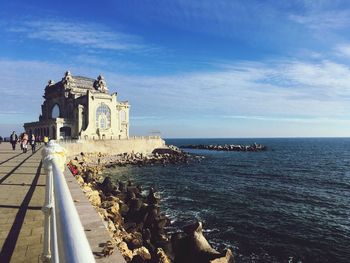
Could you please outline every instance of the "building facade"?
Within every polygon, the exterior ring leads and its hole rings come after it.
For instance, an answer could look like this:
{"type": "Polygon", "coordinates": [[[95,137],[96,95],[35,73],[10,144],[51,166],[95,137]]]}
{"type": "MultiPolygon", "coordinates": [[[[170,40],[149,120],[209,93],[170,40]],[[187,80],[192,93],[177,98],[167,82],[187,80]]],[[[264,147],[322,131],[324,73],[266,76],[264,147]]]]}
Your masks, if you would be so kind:
{"type": "Polygon", "coordinates": [[[39,117],[39,122],[24,123],[24,128],[27,133],[39,136],[48,136],[55,140],[66,139],[107,140],[112,139],[125,139],[129,137],[129,112],[130,106],[127,102],[119,102],[117,99],[117,93],[109,94],[108,88],[104,79],[101,75],[96,79],[78,76],[73,76],[68,70],[60,82],[55,83],[51,79],[45,89],[44,102],[41,107],[42,114],[39,117]]]}

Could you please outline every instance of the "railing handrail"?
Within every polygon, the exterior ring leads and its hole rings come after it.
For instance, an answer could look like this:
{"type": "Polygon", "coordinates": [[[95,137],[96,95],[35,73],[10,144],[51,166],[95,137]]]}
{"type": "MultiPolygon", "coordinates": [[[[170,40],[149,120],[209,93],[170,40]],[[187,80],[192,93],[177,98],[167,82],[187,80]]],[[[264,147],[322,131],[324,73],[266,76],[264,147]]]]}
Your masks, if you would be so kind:
{"type": "Polygon", "coordinates": [[[161,139],[161,136],[155,135],[149,135],[147,136],[130,136],[126,138],[117,139],[119,138],[117,138],[111,139],[107,137],[105,138],[98,138],[94,139],[90,138],[89,139],[79,138],[74,138],[69,139],[67,138],[59,139],[59,143],[62,144],[67,144],[79,142],[92,141],[118,141],[137,140],[144,140],[161,139]]]}
{"type": "Polygon", "coordinates": [[[52,140],[43,150],[43,162],[47,175],[46,192],[45,203],[43,207],[43,211],[45,215],[44,240],[44,248],[42,258],[43,262],[56,262],[89,263],[95,262],[95,260],[76,209],[66,181],[63,174],[63,169],[66,157],[62,155],[63,148],[52,140]]]}

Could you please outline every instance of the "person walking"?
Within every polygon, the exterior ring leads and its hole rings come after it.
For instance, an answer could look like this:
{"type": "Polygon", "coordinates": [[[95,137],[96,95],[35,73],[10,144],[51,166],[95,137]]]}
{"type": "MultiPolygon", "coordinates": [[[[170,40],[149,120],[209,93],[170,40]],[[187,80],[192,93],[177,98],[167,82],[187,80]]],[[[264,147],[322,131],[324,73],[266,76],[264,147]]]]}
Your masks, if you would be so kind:
{"type": "Polygon", "coordinates": [[[36,139],[34,134],[32,134],[30,140],[31,149],[33,154],[35,153],[36,149],[36,139]]]}
{"type": "Polygon", "coordinates": [[[3,139],[2,135],[1,137],[0,135],[0,145],[2,143],[3,139]]]}
{"type": "Polygon", "coordinates": [[[20,145],[21,151],[23,151],[23,143],[22,145],[23,135],[25,133],[21,133],[19,136],[18,141],[20,145]]]}
{"type": "Polygon", "coordinates": [[[21,140],[22,145],[23,153],[26,153],[27,152],[28,142],[28,138],[29,140],[28,135],[26,132],[24,132],[22,138],[22,142],[21,140]]]}
{"type": "Polygon", "coordinates": [[[18,138],[17,134],[15,132],[14,130],[10,136],[10,142],[12,146],[12,149],[15,150],[16,146],[16,145],[18,138]]]}

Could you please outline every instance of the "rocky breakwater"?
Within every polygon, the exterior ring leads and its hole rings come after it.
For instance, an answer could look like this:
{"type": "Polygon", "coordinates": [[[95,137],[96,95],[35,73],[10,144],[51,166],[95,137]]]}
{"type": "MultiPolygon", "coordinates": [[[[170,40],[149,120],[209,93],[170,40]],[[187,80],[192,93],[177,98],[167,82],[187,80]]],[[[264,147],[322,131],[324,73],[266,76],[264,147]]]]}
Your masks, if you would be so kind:
{"type": "Polygon", "coordinates": [[[180,146],[180,148],[195,149],[213,150],[216,151],[246,151],[253,152],[262,151],[266,151],[267,149],[267,147],[266,146],[254,143],[255,144],[249,145],[235,145],[231,144],[219,145],[206,145],[202,144],[196,145],[188,145],[180,146]]]}
{"type": "Polygon", "coordinates": [[[229,249],[224,253],[220,253],[212,248],[202,233],[202,223],[197,222],[184,227],[183,230],[170,236],[166,231],[166,227],[170,225],[170,220],[160,210],[160,199],[155,189],[150,188],[147,194],[142,194],[144,192],[141,185],[135,185],[132,181],[125,182],[119,181],[113,182],[110,177],[103,177],[102,172],[104,167],[101,165],[89,165],[83,160],[85,156],[77,157],[70,161],[68,166],[81,186],[82,190],[100,215],[111,235],[111,239],[107,241],[104,250],[104,257],[112,254],[115,249],[119,249],[126,261],[134,263],[172,263],[232,263],[234,260],[232,253],[229,249]]]}

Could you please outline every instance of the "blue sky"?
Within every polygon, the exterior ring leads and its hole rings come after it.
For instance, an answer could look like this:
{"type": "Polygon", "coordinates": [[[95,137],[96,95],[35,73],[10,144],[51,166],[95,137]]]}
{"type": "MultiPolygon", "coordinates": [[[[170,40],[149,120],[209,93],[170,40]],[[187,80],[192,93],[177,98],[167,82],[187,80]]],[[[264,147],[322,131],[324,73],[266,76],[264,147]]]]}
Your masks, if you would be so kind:
{"type": "Polygon", "coordinates": [[[0,113],[0,134],[7,134],[13,129],[20,131],[23,122],[37,121],[44,89],[48,80],[60,80],[67,69],[74,75],[81,75],[95,78],[100,74],[104,75],[111,92],[118,92],[120,100],[128,100],[132,106],[131,117],[131,134],[149,134],[160,131],[164,137],[273,137],[350,136],[350,1],[318,1],[306,0],[284,1],[222,1],[156,0],[132,1],[26,1],[13,0],[0,2],[0,90],[1,94],[0,113]]]}

